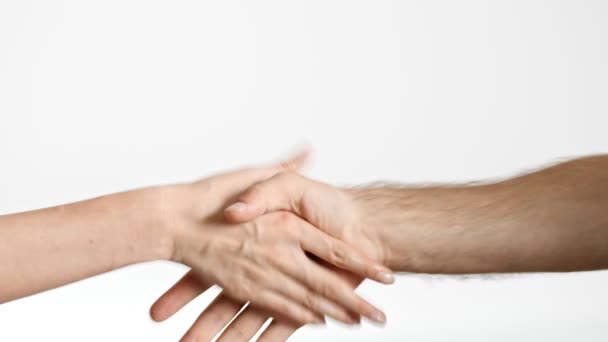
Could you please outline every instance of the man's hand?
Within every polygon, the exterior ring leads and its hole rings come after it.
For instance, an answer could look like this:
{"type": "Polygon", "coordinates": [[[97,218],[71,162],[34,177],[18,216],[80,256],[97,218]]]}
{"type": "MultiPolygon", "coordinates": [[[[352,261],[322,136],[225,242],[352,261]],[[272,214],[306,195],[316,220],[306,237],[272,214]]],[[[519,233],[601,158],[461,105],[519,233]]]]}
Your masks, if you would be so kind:
{"type": "Polygon", "coordinates": [[[396,271],[451,274],[578,271],[608,268],[608,195],[608,156],[600,155],[573,160],[534,172],[502,181],[457,185],[412,186],[408,187],[388,185],[348,189],[339,189],[307,179],[294,173],[280,173],[256,185],[238,197],[237,202],[225,210],[225,217],[232,222],[244,222],[265,213],[281,210],[292,211],[327,233],[361,249],[365,253],[396,271]]]}
{"type": "MultiPolygon", "coordinates": [[[[368,214],[355,199],[353,191],[343,189],[310,179],[293,172],[283,172],[277,174],[265,181],[257,183],[236,198],[236,202],[225,209],[224,214],[227,221],[235,223],[246,222],[265,214],[277,211],[290,211],[303,218],[319,229],[363,251],[370,258],[384,264],[386,258],[385,251],[379,237],[372,228],[367,224],[368,214]]],[[[392,277],[389,273],[383,281],[388,283],[392,282],[392,277]]]]}

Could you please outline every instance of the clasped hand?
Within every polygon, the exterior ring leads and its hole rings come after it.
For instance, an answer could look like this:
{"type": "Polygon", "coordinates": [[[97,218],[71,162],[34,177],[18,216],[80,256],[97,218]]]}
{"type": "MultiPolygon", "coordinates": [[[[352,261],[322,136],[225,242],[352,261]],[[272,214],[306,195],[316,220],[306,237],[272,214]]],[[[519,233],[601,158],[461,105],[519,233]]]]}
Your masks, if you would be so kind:
{"type": "MultiPolygon", "coordinates": [[[[163,190],[163,224],[171,230],[174,242],[172,260],[189,265],[192,269],[184,280],[198,282],[201,290],[213,284],[219,284],[223,290],[222,296],[239,303],[249,302],[251,306],[265,311],[274,317],[279,317],[298,324],[321,323],[326,315],[342,322],[350,324],[358,322],[360,315],[377,322],[385,322],[384,314],[355,293],[351,281],[325,266],[329,264],[364,278],[369,278],[386,283],[392,283],[391,271],[378,262],[373,256],[342,241],[344,233],[338,229],[328,234],[300,217],[286,211],[270,212],[240,223],[228,223],[222,210],[247,189],[278,174],[299,168],[305,156],[299,156],[291,160],[275,166],[242,170],[211,177],[195,183],[172,186],[163,190]]],[[[166,305],[161,300],[152,311],[154,319],[163,319],[179,308],[166,305]]],[[[239,204],[231,208],[236,208],[238,214],[239,204]]]]}

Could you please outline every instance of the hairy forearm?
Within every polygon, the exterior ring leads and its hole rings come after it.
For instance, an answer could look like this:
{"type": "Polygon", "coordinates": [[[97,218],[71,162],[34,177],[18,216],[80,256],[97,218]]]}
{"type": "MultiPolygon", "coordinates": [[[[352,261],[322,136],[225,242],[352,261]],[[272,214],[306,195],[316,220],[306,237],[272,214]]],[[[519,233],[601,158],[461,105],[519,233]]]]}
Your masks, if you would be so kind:
{"type": "Polygon", "coordinates": [[[2,265],[0,272],[0,303],[59,286],[130,264],[151,260],[168,258],[171,251],[170,240],[166,235],[155,213],[160,210],[158,188],[150,188],[105,196],[81,202],[23,213],[0,216],[0,258],[2,265]]]}
{"type": "Polygon", "coordinates": [[[377,231],[378,243],[384,247],[384,258],[391,268],[401,271],[456,274],[461,273],[572,271],[608,268],[608,156],[597,156],[572,161],[526,175],[495,183],[480,185],[413,187],[398,187],[388,186],[353,189],[349,190],[363,214],[364,225],[377,231]]]}

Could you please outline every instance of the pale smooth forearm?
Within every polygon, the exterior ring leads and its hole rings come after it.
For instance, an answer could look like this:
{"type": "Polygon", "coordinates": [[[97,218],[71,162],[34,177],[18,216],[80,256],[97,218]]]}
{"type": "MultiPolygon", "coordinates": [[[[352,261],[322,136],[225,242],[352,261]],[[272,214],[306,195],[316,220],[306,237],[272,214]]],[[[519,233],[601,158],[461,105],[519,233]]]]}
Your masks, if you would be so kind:
{"type": "Polygon", "coordinates": [[[378,243],[384,247],[386,263],[395,270],[429,273],[462,273],[576,271],[608,268],[608,157],[600,156],[572,161],[537,172],[498,183],[472,186],[386,187],[348,190],[353,196],[364,214],[365,225],[378,230],[378,243]]]}
{"type": "Polygon", "coordinates": [[[2,265],[0,272],[0,302],[4,302],[65,284],[131,264],[152,260],[170,258],[172,243],[161,222],[159,213],[162,209],[160,192],[162,188],[150,188],[105,196],[76,203],[22,213],[0,216],[0,258],[2,265]]]}

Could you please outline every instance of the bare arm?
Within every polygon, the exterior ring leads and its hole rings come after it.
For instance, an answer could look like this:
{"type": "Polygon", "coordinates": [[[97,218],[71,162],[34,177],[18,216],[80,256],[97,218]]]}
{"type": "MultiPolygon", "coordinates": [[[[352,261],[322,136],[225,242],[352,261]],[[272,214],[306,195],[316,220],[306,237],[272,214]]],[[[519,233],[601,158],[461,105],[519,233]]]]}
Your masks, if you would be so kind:
{"type": "Polygon", "coordinates": [[[317,229],[291,213],[272,213],[243,224],[227,224],[222,216],[222,210],[229,201],[245,189],[278,173],[299,165],[306,155],[300,155],[293,159],[272,167],[246,169],[221,174],[192,183],[148,188],[110,195],[72,204],[0,217],[0,256],[2,263],[0,270],[0,302],[10,300],[134,263],[158,259],[167,259],[189,265],[196,276],[210,283],[220,285],[232,300],[247,301],[301,323],[321,322],[321,315],[328,315],[346,323],[353,323],[351,312],[382,321],[385,315],[354,292],[349,283],[329,272],[307,257],[308,253],[337,266],[367,277],[391,283],[390,270],[343,242],[317,229]]]}
{"type": "Polygon", "coordinates": [[[362,214],[364,225],[377,230],[376,234],[385,253],[386,263],[396,270],[431,273],[541,272],[546,271],[578,271],[608,268],[608,156],[597,156],[568,162],[533,173],[492,184],[467,186],[438,186],[422,188],[386,187],[348,190],[362,214]]]}
{"type": "Polygon", "coordinates": [[[158,211],[157,201],[153,200],[158,189],[148,189],[116,194],[67,205],[4,216],[0,216],[0,259],[2,263],[0,271],[0,303],[59,286],[130,264],[158,259],[169,259],[171,251],[170,237],[161,226],[155,215],[143,214],[158,211]]]}

